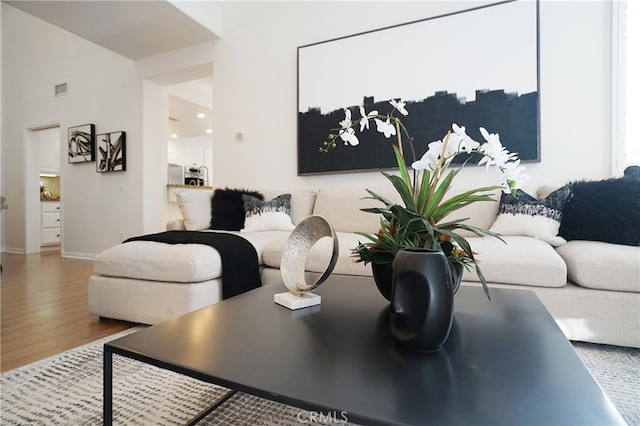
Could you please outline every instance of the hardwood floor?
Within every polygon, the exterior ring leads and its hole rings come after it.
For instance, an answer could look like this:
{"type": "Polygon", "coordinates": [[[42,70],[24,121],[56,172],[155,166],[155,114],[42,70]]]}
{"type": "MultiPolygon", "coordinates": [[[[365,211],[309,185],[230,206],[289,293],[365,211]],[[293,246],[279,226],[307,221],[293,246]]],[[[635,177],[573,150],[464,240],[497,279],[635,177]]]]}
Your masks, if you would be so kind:
{"type": "Polygon", "coordinates": [[[59,251],[47,251],[39,254],[26,255],[6,253],[1,254],[2,272],[0,278],[0,371],[6,371],[62,352],[131,327],[136,324],[122,321],[103,319],[89,314],[87,306],[87,284],[93,268],[92,261],[66,258],[61,257],[59,251]]]}

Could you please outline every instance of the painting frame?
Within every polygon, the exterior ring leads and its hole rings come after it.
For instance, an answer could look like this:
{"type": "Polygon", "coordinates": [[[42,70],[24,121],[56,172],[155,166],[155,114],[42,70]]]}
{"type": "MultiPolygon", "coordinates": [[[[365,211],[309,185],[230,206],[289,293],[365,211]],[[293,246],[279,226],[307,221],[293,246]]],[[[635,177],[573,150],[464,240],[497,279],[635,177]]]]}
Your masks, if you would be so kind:
{"type": "MultiPolygon", "coordinates": [[[[381,114],[389,114],[394,110],[388,101],[401,99],[407,103],[408,116],[401,119],[411,135],[403,139],[404,152],[416,152],[405,160],[409,163],[426,152],[428,143],[442,139],[453,123],[466,127],[467,135],[483,143],[478,127],[484,127],[491,133],[498,133],[504,146],[512,152],[516,152],[523,163],[541,161],[540,135],[539,0],[527,1],[507,0],[298,47],[297,58],[298,75],[297,132],[298,176],[398,169],[392,146],[396,139],[390,141],[373,129],[357,133],[360,143],[358,147],[344,146],[341,141],[327,153],[321,153],[320,148],[331,132],[338,130],[348,108],[354,120],[360,118],[360,105],[368,112],[375,109],[381,114]],[[469,43],[468,36],[452,35],[450,28],[464,27],[464,34],[474,34],[473,43],[469,43]],[[386,50],[379,50],[379,46],[391,46],[386,50]]],[[[463,163],[465,159],[457,158],[455,163],[463,163]]]]}
{"type": "Polygon", "coordinates": [[[96,171],[99,173],[126,171],[126,131],[115,131],[96,135],[96,171]]]}
{"type": "Polygon", "coordinates": [[[74,126],[68,128],[67,137],[67,151],[68,163],[73,164],[91,162],[95,161],[95,148],[96,126],[93,124],[85,124],[74,126]]]}

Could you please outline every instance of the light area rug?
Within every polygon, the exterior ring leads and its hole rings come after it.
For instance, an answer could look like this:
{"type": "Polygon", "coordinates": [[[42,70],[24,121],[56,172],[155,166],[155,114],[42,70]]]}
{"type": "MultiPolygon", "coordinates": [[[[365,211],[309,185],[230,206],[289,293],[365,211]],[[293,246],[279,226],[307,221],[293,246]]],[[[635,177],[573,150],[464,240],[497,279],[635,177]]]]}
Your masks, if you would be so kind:
{"type": "MultiPolygon", "coordinates": [[[[0,377],[0,425],[89,426],[102,424],[103,343],[136,331],[145,326],[139,326],[32,364],[3,373],[0,377]]],[[[114,354],[113,365],[114,425],[139,426],[162,425],[184,425],[226,393],[228,389],[207,383],[123,357],[114,354]]],[[[313,413],[239,392],[197,424],[206,426],[219,425],[255,426],[259,425],[300,426],[311,418],[320,420],[320,413],[313,413]]],[[[345,424],[339,414],[334,416],[339,422],[331,422],[333,413],[325,413],[322,424],[345,424]]]]}
{"type": "Polygon", "coordinates": [[[574,348],[585,365],[626,421],[631,426],[640,426],[640,349],[577,342],[573,342],[574,348]]]}
{"type": "MultiPolygon", "coordinates": [[[[140,326],[26,366],[4,373],[0,377],[0,425],[102,425],[102,346],[105,342],[139,330],[140,326]]],[[[184,425],[206,407],[226,393],[227,389],[193,379],[119,356],[113,355],[114,379],[114,425],[184,425]]],[[[640,349],[624,348],[610,346],[574,343],[577,353],[630,426],[640,426],[640,349]]],[[[239,392],[198,424],[207,426],[216,425],[252,426],[256,425],[297,426],[311,423],[311,418],[322,424],[345,424],[339,413],[322,413],[325,417],[293,407],[259,398],[239,392]]]]}

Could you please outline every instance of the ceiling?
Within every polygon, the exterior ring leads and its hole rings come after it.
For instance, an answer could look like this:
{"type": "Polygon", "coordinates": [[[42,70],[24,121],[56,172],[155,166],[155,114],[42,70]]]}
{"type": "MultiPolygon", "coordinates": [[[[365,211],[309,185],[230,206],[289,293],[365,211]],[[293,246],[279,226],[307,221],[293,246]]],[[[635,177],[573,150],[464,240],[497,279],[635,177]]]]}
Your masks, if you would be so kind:
{"type": "MultiPolygon", "coordinates": [[[[217,39],[218,35],[190,17],[167,0],[129,0],[125,1],[99,0],[1,0],[7,4],[133,60],[164,53],[197,44],[217,39]]],[[[217,3],[212,0],[210,4],[217,3]]]]}
{"type": "Polygon", "coordinates": [[[205,107],[173,95],[169,95],[169,135],[175,134],[180,139],[199,137],[208,135],[207,130],[212,128],[212,110],[205,107]],[[197,115],[199,113],[205,114],[203,118],[198,118],[197,115]]]}
{"type": "MultiPolygon", "coordinates": [[[[217,39],[218,35],[197,22],[168,1],[164,0],[69,0],[65,1],[53,0],[1,0],[7,4],[130,59],[135,60],[168,52],[212,40],[217,39]]],[[[176,96],[169,96],[169,134],[178,134],[180,139],[203,136],[212,125],[211,110],[207,108],[176,96]],[[197,112],[203,112],[206,116],[203,120],[196,117],[197,112]]],[[[200,69],[195,70],[193,84],[199,85],[205,90],[211,90],[211,78],[199,78],[204,72],[200,69]]],[[[197,3],[182,0],[182,4],[197,3]]],[[[217,3],[213,0],[207,0],[210,4],[217,3]]]]}

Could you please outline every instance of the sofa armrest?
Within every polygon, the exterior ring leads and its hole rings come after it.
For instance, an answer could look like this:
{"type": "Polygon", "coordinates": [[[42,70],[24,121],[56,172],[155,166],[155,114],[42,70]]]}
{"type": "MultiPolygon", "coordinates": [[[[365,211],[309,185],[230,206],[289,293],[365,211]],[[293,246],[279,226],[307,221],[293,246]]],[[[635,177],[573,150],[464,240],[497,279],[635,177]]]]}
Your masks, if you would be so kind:
{"type": "Polygon", "coordinates": [[[175,220],[171,220],[166,223],[166,229],[167,231],[180,230],[185,230],[184,220],[182,219],[177,219],[175,220]]]}

